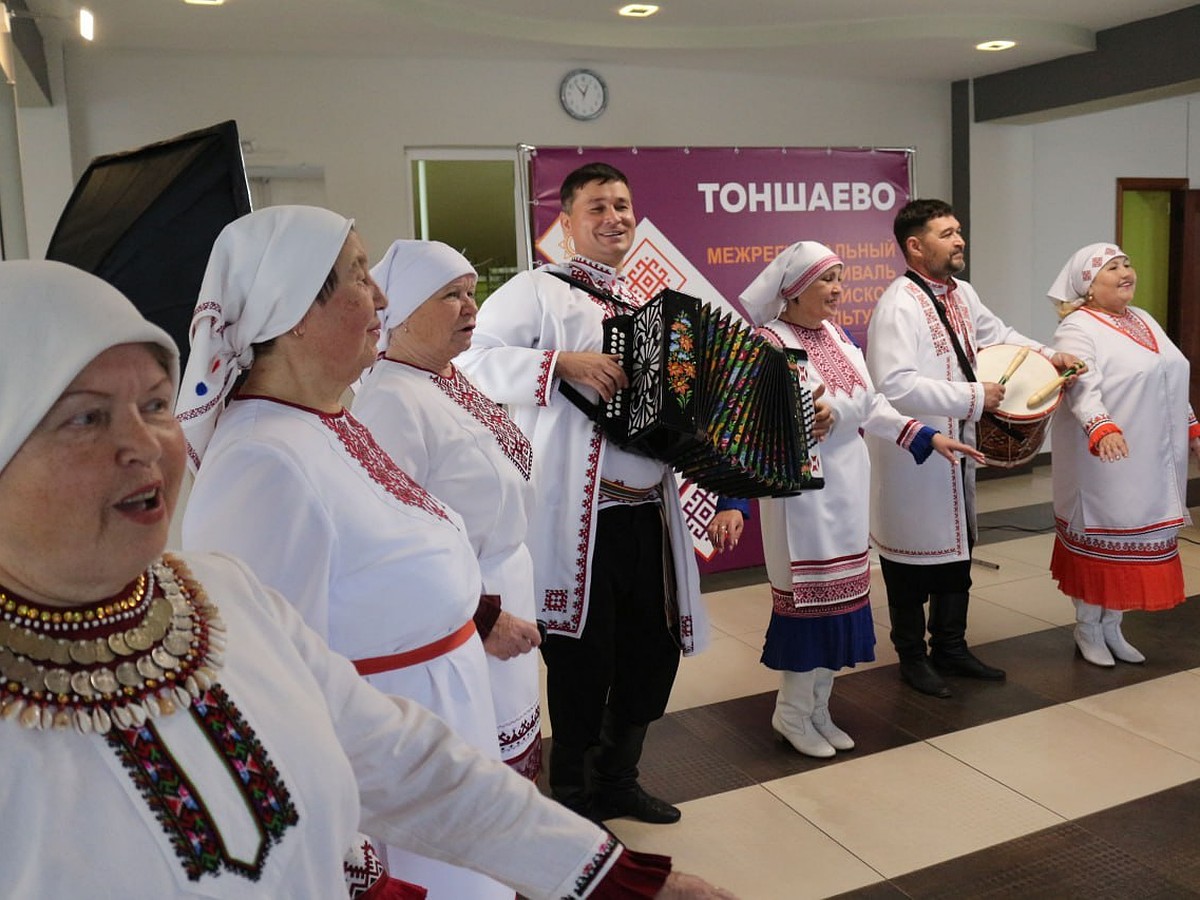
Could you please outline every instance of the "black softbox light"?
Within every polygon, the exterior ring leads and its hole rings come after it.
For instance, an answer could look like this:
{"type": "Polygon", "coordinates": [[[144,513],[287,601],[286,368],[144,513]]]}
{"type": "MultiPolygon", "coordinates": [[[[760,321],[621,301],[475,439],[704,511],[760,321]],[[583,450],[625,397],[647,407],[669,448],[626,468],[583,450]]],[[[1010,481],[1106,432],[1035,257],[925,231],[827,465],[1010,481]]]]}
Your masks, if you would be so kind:
{"type": "Polygon", "coordinates": [[[48,259],[69,263],[103,278],[128,296],[147,318],[164,328],[177,341],[186,362],[189,326],[210,251],[221,228],[251,209],[236,122],[229,121],[137,149],[94,159],[80,179],[57,224],[46,254],[48,259]]]}

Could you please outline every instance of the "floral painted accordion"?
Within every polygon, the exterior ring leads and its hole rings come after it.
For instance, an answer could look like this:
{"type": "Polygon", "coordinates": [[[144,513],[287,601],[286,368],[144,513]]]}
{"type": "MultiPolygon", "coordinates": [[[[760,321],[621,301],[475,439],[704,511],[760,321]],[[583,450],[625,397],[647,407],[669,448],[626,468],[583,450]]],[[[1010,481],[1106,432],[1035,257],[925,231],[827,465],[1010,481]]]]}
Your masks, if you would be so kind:
{"type": "Polygon", "coordinates": [[[703,488],[730,497],[784,496],[824,486],[814,432],[815,406],[807,381],[805,352],[779,348],[759,337],[742,321],[686,294],[666,289],[638,310],[604,320],[604,352],[621,355],[631,385],[601,407],[597,420],[608,438],[621,447],[664,461],[703,488]]]}

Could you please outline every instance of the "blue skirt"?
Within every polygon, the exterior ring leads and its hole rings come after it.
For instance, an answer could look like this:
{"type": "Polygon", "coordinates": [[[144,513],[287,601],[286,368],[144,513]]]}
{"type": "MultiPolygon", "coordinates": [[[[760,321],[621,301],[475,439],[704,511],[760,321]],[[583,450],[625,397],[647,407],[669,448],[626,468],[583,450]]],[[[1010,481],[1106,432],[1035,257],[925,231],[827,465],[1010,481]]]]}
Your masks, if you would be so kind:
{"type": "Polygon", "coordinates": [[[789,617],[773,612],[766,634],[761,662],[773,670],[804,672],[817,668],[840,669],[857,663],[874,661],[875,637],[870,605],[866,604],[852,612],[822,617],[789,617]]]}

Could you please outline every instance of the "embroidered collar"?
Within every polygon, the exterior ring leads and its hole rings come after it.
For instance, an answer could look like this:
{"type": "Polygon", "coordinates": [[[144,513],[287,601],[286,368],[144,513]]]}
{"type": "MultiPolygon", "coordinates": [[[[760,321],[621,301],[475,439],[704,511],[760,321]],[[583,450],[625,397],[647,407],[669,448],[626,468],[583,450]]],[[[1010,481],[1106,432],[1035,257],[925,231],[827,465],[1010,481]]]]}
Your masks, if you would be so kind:
{"type": "Polygon", "coordinates": [[[623,296],[625,291],[625,280],[618,270],[610,266],[577,254],[568,262],[567,266],[572,276],[599,289],[618,296],[623,296]]]}

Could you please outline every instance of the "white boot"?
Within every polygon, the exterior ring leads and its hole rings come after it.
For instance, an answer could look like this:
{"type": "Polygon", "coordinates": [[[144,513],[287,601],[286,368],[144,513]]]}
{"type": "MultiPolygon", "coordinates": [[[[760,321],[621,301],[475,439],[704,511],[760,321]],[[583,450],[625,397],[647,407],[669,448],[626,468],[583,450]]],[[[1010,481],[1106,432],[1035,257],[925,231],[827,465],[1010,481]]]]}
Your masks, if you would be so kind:
{"type": "Polygon", "coordinates": [[[853,749],[855,744],[852,738],[832,721],[829,714],[828,704],[834,681],[834,671],[826,668],[818,668],[814,670],[816,676],[814,686],[815,705],[811,720],[815,729],[835,750],[844,751],[853,749]]]}
{"type": "Polygon", "coordinates": [[[827,758],[835,755],[835,749],[814,727],[812,717],[815,705],[814,685],[816,673],[811,671],[802,673],[783,671],[775,710],[772,717],[772,727],[800,753],[817,758],[827,758]]]}
{"type": "Polygon", "coordinates": [[[1113,656],[1105,642],[1101,624],[1101,617],[1104,611],[1102,607],[1087,603],[1080,599],[1073,598],[1072,601],[1075,606],[1077,624],[1074,630],[1075,641],[1081,654],[1086,661],[1097,666],[1110,667],[1116,665],[1113,656]]]}
{"type": "Polygon", "coordinates": [[[1123,617],[1123,611],[1105,608],[1101,618],[1101,625],[1104,641],[1114,658],[1123,662],[1137,664],[1144,663],[1146,658],[1141,652],[1127,642],[1122,633],[1121,624],[1123,617]]]}

